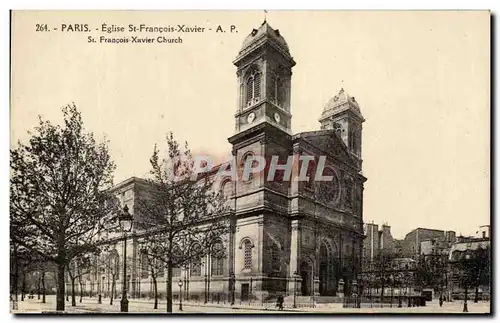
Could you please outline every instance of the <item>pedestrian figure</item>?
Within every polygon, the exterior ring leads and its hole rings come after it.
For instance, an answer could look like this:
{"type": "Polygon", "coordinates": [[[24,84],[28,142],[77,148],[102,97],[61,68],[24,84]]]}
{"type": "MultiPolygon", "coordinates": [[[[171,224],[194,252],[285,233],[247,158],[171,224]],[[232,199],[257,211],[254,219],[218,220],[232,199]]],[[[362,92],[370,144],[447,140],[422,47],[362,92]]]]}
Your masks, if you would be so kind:
{"type": "Polygon", "coordinates": [[[279,295],[277,298],[276,304],[276,308],[277,306],[279,310],[283,310],[283,306],[284,300],[283,296],[279,295]]]}
{"type": "Polygon", "coordinates": [[[443,299],[442,295],[440,295],[439,300],[439,305],[441,308],[443,303],[443,299]]]}

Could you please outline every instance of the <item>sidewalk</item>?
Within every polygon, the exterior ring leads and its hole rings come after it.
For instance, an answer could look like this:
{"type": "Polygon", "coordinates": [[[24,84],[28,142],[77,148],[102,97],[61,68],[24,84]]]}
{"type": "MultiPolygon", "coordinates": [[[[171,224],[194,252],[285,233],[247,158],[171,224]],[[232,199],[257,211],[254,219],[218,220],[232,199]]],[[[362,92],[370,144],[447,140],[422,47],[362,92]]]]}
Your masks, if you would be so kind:
{"type": "MultiPolygon", "coordinates": [[[[425,307],[406,307],[398,308],[396,304],[392,307],[370,307],[370,304],[362,304],[363,308],[343,308],[341,304],[336,303],[330,304],[319,304],[315,307],[304,307],[292,308],[292,304],[286,304],[284,311],[278,311],[274,303],[258,304],[234,304],[212,303],[182,302],[184,310],[183,312],[179,312],[179,302],[173,302],[173,309],[174,313],[186,313],[192,312],[197,313],[253,313],[257,314],[262,313],[316,313],[375,314],[379,313],[394,314],[424,313],[439,314],[462,313],[463,307],[463,301],[445,302],[441,308],[436,300],[427,303],[425,307]]],[[[102,299],[102,304],[97,304],[97,298],[84,298],[82,303],[79,303],[79,297],[75,306],[71,306],[71,301],[66,301],[65,313],[120,313],[120,299],[113,300],[113,305],[109,305],[109,299],[102,299]]],[[[49,296],[45,304],[36,299],[22,302],[18,302],[18,310],[12,310],[12,302],[10,305],[11,313],[56,313],[55,308],[55,297],[49,296]]],[[[129,300],[129,313],[153,313],[164,314],[166,311],[166,303],[164,299],[158,301],[158,309],[154,309],[154,300],[143,299],[137,300],[129,300]]],[[[468,307],[469,313],[491,313],[490,302],[479,302],[477,303],[469,302],[468,307]]],[[[298,304],[301,305],[310,305],[308,304],[298,304]]]]}
{"type": "MultiPolygon", "coordinates": [[[[210,301],[206,303],[202,302],[182,301],[183,306],[209,307],[212,308],[226,308],[250,310],[265,311],[277,311],[276,302],[268,302],[263,304],[262,302],[254,302],[250,303],[246,300],[241,302],[237,300],[233,306],[227,302],[212,302],[210,301]]],[[[342,309],[342,303],[322,304],[316,304],[315,308],[309,303],[297,303],[297,307],[293,309],[293,304],[289,303],[285,303],[284,311],[299,311],[297,312],[315,311],[327,309],[342,309]]],[[[154,299],[129,299],[129,303],[137,303],[150,304],[154,304],[154,299]]],[[[158,305],[162,304],[165,306],[165,299],[158,299],[158,305]]],[[[174,299],[173,304],[177,306],[180,305],[178,301],[174,299]]]]}

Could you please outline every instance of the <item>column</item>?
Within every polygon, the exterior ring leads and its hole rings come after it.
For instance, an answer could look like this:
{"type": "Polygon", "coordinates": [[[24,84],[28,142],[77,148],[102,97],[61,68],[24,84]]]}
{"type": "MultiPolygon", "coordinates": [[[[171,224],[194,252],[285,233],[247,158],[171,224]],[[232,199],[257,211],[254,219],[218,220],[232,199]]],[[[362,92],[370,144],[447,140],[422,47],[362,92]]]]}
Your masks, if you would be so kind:
{"type": "Polygon", "coordinates": [[[288,287],[289,295],[293,296],[295,292],[297,292],[297,296],[301,296],[300,287],[300,278],[295,278],[295,274],[300,275],[300,263],[299,265],[300,257],[300,241],[301,237],[300,233],[299,220],[292,220],[291,227],[290,252],[290,263],[288,275],[289,276],[288,287]],[[298,279],[296,284],[295,279],[298,279]]]}

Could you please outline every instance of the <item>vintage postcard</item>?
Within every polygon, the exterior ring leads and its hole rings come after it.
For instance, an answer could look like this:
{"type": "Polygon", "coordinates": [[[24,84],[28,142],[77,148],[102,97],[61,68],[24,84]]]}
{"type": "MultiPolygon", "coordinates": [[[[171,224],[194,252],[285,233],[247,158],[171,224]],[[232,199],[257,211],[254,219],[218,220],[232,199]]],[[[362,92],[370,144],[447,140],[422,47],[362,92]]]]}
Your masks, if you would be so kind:
{"type": "Polygon", "coordinates": [[[491,313],[490,131],[490,36],[491,12],[485,11],[15,11],[11,11],[10,200],[10,313],[105,314],[109,313],[174,314],[194,313],[259,314],[392,314],[491,313]]]}

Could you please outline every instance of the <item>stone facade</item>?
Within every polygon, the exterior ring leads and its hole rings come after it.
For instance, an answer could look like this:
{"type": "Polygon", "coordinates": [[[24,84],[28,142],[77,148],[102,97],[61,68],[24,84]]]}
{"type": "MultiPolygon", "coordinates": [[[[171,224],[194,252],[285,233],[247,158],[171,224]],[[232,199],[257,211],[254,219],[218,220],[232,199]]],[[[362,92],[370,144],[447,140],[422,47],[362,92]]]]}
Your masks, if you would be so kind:
{"type": "MultiPolygon", "coordinates": [[[[235,133],[229,138],[237,164],[239,176],[246,157],[253,155],[263,156],[268,160],[277,155],[280,162],[286,162],[289,155],[297,159],[301,155],[314,156],[316,164],[319,156],[326,156],[325,172],[334,177],[332,182],[313,182],[314,172],[308,173],[310,181],[297,181],[301,163],[294,165],[290,181],[267,180],[269,168],[245,181],[228,181],[223,178],[216,181],[217,188],[229,194],[233,229],[224,240],[228,253],[221,270],[215,276],[209,255],[194,273],[192,268],[174,270],[173,289],[175,298],[179,292],[178,281],[183,280],[182,292],[186,299],[204,299],[206,293],[211,300],[227,301],[230,288],[230,277],[234,273],[236,298],[242,300],[264,300],[279,295],[336,295],[339,279],[344,279],[347,293],[356,275],[360,273],[363,242],[363,190],[366,179],[361,173],[361,135],[363,119],[357,101],[342,90],[326,105],[320,119],[321,130],[295,134],[291,133],[291,103],[290,99],[292,68],[295,64],[285,40],[279,32],[265,22],[247,37],[234,63],[237,67],[238,99],[235,117],[235,133]]],[[[147,295],[152,291],[151,278],[141,268],[145,266],[139,254],[141,238],[133,236],[128,242],[127,255],[130,264],[129,291],[132,298],[147,295]]],[[[115,192],[133,213],[134,199],[144,192],[144,180],[132,178],[115,187],[115,192]]],[[[107,273],[98,272],[89,277],[93,287],[98,283],[106,286],[107,273]]],[[[166,292],[165,278],[159,277],[159,294],[166,292]]],[[[122,243],[116,239],[116,249],[122,258],[122,243]]],[[[135,219],[140,222],[140,214],[134,214],[135,219]]],[[[120,290],[120,280],[116,286],[120,290]]]]}

